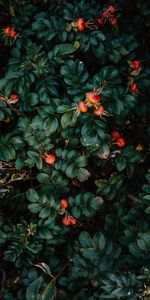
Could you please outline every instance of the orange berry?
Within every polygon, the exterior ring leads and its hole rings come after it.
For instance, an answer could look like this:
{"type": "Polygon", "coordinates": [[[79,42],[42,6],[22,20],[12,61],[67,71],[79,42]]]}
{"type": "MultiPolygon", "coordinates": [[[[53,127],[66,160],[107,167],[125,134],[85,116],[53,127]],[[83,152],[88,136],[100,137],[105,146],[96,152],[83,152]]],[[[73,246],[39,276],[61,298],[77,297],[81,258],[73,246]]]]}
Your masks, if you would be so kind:
{"type": "Polygon", "coordinates": [[[86,97],[87,101],[91,103],[91,104],[95,104],[99,102],[101,98],[100,95],[97,94],[93,91],[89,91],[91,92],[86,93],[86,97]]]}
{"type": "Polygon", "coordinates": [[[51,154],[45,154],[44,159],[44,161],[48,164],[53,165],[54,164],[56,160],[56,156],[55,155],[50,153],[51,154]]]}
{"type": "Polygon", "coordinates": [[[70,219],[66,217],[65,216],[62,220],[63,225],[68,226],[71,224],[70,219]]]}
{"type": "Polygon", "coordinates": [[[5,35],[10,35],[11,30],[12,30],[10,26],[7,26],[4,30],[5,35]]]}
{"type": "Polygon", "coordinates": [[[83,113],[88,111],[88,108],[84,101],[80,101],[78,104],[77,109],[78,107],[79,112],[83,112],[83,113]]]}
{"type": "Polygon", "coordinates": [[[71,219],[70,217],[70,221],[71,225],[75,225],[79,222],[78,221],[76,218],[72,217],[71,219]]]}
{"type": "Polygon", "coordinates": [[[11,100],[16,100],[20,97],[16,94],[11,94],[10,97],[11,100]]]}
{"type": "Polygon", "coordinates": [[[60,205],[62,208],[66,208],[70,205],[69,204],[67,199],[61,199],[60,201],[60,205]]]}
{"type": "Polygon", "coordinates": [[[19,96],[16,94],[12,94],[9,96],[8,103],[13,104],[17,103],[19,100],[19,96]]]}
{"type": "Polygon", "coordinates": [[[105,111],[104,106],[100,105],[99,107],[94,109],[93,112],[96,116],[102,116],[103,115],[105,111]]]}
{"type": "Polygon", "coordinates": [[[79,18],[77,21],[77,26],[79,31],[84,31],[85,29],[85,19],[83,18],[79,18]]]}

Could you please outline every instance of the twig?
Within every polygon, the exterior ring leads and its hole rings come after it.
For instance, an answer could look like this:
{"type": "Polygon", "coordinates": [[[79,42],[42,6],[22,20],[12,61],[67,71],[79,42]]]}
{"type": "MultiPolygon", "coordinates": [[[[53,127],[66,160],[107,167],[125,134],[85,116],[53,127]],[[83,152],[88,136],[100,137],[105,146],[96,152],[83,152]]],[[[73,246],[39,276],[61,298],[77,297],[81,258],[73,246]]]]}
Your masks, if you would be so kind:
{"type": "Polygon", "coordinates": [[[129,198],[135,202],[133,203],[138,203],[142,204],[143,202],[138,198],[130,194],[127,194],[128,198],[129,198]]]}
{"type": "Polygon", "coordinates": [[[44,293],[46,289],[52,285],[54,282],[55,284],[55,282],[63,272],[66,268],[68,266],[69,262],[67,262],[62,268],[58,274],[52,279],[46,287],[43,292],[44,293]]]}

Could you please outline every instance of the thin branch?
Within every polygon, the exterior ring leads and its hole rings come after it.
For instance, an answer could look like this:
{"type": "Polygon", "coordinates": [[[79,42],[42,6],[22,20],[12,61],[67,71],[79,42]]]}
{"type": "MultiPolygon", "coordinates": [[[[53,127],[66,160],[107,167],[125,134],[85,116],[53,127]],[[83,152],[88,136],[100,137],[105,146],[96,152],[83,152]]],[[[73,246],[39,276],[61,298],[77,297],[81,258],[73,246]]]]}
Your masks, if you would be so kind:
{"type": "Polygon", "coordinates": [[[128,198],[129,198],[135,202],[133,203],[138,203],[142,204],[143,202],[138,198],[137,197],[130,194],[127,194],[128,198]]]}

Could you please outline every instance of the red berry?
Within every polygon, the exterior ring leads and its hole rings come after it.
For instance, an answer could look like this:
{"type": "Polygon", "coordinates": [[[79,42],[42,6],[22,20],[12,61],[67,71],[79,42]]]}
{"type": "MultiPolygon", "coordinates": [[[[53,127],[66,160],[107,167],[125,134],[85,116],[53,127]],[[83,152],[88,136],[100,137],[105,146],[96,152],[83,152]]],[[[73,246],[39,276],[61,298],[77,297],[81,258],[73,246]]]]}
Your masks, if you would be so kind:
{"type": "Polygon", "coordinates": [[[79,112],[83,112],[84,113],[88,111],[88,108],[84,101],[80,101],[77,106],[77,107],[79,111],[79,112]]]}
{"type": "Polygon", "coordinates": [[[60,201],[60,205],[62,208],[66,208],[70,205],[69,204],[67,199],[61,199],[60,201]]]}
{"type": "Polygon", "coordinates": [[[103,115],[105,111],[104,106],[100,105],[99,107],[94,109],[93,113],[97,116],[102,116],[103,115]]]}
{"type": "Polygon", "coordinates": [[[125,139],[120,137],[121,138],[117,138],[116,142],[119,148],[123,148],[126,144],[126,143],[125,139]]]}
{"type": "Polygon", "coordinates": [[[115,7],[111,5],[111,6],[108,7],[108,11],[112,14],[114,14],[116,12],[116,8],[115,7]]]}
{"type": "Polygon", "coordinates": [[[133,92],[137,93],[139,90],[137,84],[133,82],[134,83],[131,83],[130,87],[130,91],[133,92]]]}
{"type": "Polygon", "coordinates": [[[77,21],[77,26],[79,31],[84,31],[86,27],[85,26],[85,19],[83,18],[79,18],[77,21]]]}
{"type": "Polygon", "coordinates": [[[66,217],[65,216],[62,220],[63,225],[68,226],[71,224],[70,219],[66,217]]]}
{"type": "Polygon", "coordinates": [[[99,18],[96,20],[98,24],[102,26],[104,23],[104,19],[103,18],[99,18]]]}
{"type": "Polygon", "coordinates": [[[44,159],[44,161],[48,164],[53,165],[54,164],[56,160],[56,156],[55,155],[50,153],[51,154],[45,154],[44,159]]]}
{"type": "Polygon", "coordinates": [[[133,62],[132,60],[132,65],[135,70],[139,70],[141,67],[141,61],[135,60],[133,62]]]}
{"type": "Polygon", "coordinates": [[[8,103],[13,104],[17,103],[19,100],[19,96],[16,94],[12,94],[9,96],[8,103]]]}
{"type": "Polygon", "coordinates": [[[114,18],[110,20],[111,27],[112,26],[114,27],[117,26],[118,22],[116,18],[114,18]]]}
{"type": "Polygon", "coordinates": [[[11,94],[9,98],[12,100],[16,100],[20,97],[16,94],[11,94]]]}
{"type": "Polygon", "coordinates": [[[114,130],[111,134],[112,138],[115,140],[119,138],[120,138],[120,136],[119,132],[115,131],[114,130]]]}
{"type": "Polygon", "coordinates": [[[86,93],[86,97],[87,101],[91,103],[91,104],[95,104],[99,102],[101,98],[100,95],[97,94],[93,91],[89,91],[91,92],[86,93]]]}
{"type": "Polygon", "coordinates": [[[5,35],[10,35],[11,30],[12,30],[10,26],[7,26],[4,30],[5,35]]]}
{"type": "Polygon", "coordinates": [[[11,38],[15,38],[17,36],[17,32],[12,29],[10,32],[10,34],[9,34],[11,38]]]}
{"type": "Polygon", "coordinates": [[[71,219],[70,217],[70,221],[71,225],[76,225],[78,221],[76,218],[72,217],[71,219]]]}
{"type": "Polygon", "coordinates": [[[104,18],[108,18],[111,17],[111,13],[107,10],[103,12],[102,15],[104,18]]]}

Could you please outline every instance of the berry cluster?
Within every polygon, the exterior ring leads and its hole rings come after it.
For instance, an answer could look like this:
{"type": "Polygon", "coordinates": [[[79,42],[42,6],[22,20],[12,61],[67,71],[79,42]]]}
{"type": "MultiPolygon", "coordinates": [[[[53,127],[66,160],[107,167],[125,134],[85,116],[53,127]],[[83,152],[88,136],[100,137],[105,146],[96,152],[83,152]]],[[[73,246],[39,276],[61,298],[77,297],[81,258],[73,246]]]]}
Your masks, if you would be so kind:
{"type": "Polygon", "coordinates": [[[112,5],[110,6],[106,9],[103,11],[102,16],[103,17],[98,18],[97,21],[98,25],[102,26],[103,25],[108,21],[109,23],[112,27],[116,27],[118,25],[118,21],[116,17],[114,17],[115,12],[116,14],[117,9],[113,6],[112,5]]]}
{"type": "Polygon", "coordinates": [[[78,21],[73,21],[71,24],[75,31],[85,31],[86,28],[97,29],[99,25],[100,26],[104,25],[108,20],[109,22],[109,23],[112,27],[116,27],[118,25],[118,21],[116,17],[114,17],[115,12],[116,14],[117,9],[113,6],[112,5],[110,6],[102,12],[102,16],[99,18],[91,20],[87,20],[87,21],[82,17],[78,19],[76,20],[78,21]]]}
{"type": "Polygon", "coordinates": [[[62,220],[63,225],[68,226],[72,225],[76,225],[78,221],[77,219],[71,216],[65,216],[62,220]]]}
{"type": "Polygon", "coordinates": [[[111,134],[112,138],[115,142],[119,148],[124,148],[126,144],[126,140],[122,137],[120,136],[119,132],[115,131],[114,130],[111,134]]]}
{"type": "Polygon", "coordinates": [[[138,86],[134,81],[134,77],[138,75],[140,73],[142,66],[142,65],[141,61],[137,60],[132,60],[134,61],[128,61],[128,62],[130,69],[129,85],[129,87],[130,91],[134,93],[138,93],[140,92],[138,86]]]}
{"type": "Polygon", "coordinates": [[[16,38],[18,34],[12,27],[8,26],[4,29],[4,35],[8,36],[13,39],[15,39],[16,38]]]}
{"type": "Polygon", "coordinates": [[[78,222],[78,220],[72,216],[68,215],[68,212],[65,210],[69,207],[69,203],[67,199],[61,199],[60,202],[60,206],[63,212],[64,214],[65,212],[65,215],[62,220],[62,224],[65,226],[76,225],[78,222]]]}
{"type": "Polygon", "coordinates": [[[5,101],[9,104],[13,104],[17,103],[20,99],[18,95],[16,94],[13,94],[9,95],[9,97],[1,96],[0,97],[0,101],[6,100],[5,101]]]}
{"type": "Polygon", "coordinates": [[[93,109],[93,113],[97,116],[103,117],[101,116],[106,115],[108,115],[109,114],[105,111],[104,106],[99,103],[101,99],[101,95],[100,97],[99,92],[91,91],[87,93],[86,92],[86,97],[85,101],[80,101],[77,106],[77,111],[78,113],[82,112],[83,113],[87,112],[89,107],[95,108],[93,109]]]}

